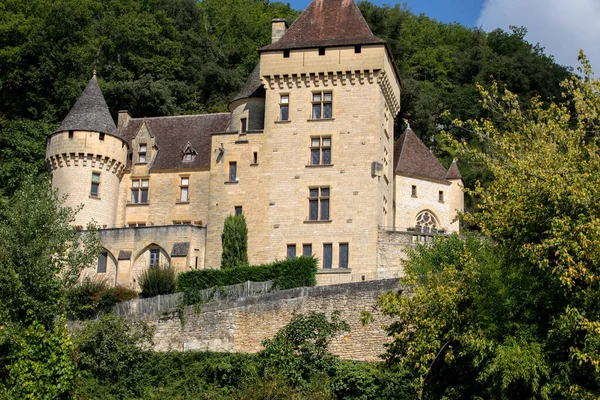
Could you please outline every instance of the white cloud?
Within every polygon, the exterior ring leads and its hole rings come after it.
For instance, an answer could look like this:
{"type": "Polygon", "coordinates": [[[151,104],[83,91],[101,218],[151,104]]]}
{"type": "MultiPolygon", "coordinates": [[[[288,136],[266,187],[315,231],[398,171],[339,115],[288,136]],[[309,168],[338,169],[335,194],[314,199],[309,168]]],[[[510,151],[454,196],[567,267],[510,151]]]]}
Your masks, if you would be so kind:
{"type": "Polygon", "coordinates": [[[554,56],[556,61],[561,64],[574,67],[578,66],[577,56],[579,49],[583,49],[591,62],[596,74],[600,76],[600,0],[486,0],[482,8],[477,24],[487,32],[497,28],[508,30],[510,25],[526,27],[528,32],[525,39],[534,44],[538,43],[545,48],[545,53],[554,56]]]}

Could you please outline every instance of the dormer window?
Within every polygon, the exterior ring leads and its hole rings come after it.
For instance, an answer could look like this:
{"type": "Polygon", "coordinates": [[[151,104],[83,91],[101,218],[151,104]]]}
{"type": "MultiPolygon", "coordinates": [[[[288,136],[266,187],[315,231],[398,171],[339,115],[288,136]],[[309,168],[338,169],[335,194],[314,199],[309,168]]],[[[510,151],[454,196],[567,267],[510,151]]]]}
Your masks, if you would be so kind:
{"type": "Polygon", "coordinates": [[[141,144],[139,145],[138,158],[138,162],[141,163],[146,163],[147,147],[147,145],[145,144],[141,144]]]}
{"type": "Polygon", "coordinates": [[[182,161],[185,162],[191,162],[195,160],[197,155],[197,153],[191,146],[191,142],[190,144],[189,140],[182,154],[182,161]]]}

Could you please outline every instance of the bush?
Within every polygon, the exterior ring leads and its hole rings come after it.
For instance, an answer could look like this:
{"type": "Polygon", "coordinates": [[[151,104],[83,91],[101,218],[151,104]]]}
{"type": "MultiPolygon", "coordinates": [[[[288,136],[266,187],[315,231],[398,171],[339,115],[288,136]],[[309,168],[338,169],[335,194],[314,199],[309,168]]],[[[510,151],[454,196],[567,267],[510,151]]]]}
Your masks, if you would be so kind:
{"type": "Polygon", "coordinates": [[[222,248],[221,267],[222,269],[245,266],[248,266],[248,254],[247,256],[248,246],[247,239],[248,233],[245,218],[243,215],[238,215],[234,216],[228,216],[225,220],[222,235],[222,248]]]}
{"type": "Polygon", "coordinates": [[[100,313],[107,313],[111,312],[113,306],[117,303],[137,298],[139,294],[134,290],[119,286],[110,288],[105,279],[96,279],[86,278],[65,293],[66,310],[70,312],[75,319],[88,319],[96,317],[100,313]]]}
{"type": "Polygon", "coordinates": [[[195,294],[200,290],[214,287],[234,285],[248,281],[262,282],[272,280],[274,281],[274,286],[279,289],[288,289],[297,287],[314,286],[316,282],[317,262],[315,258],[303,256],[263,265],[241,267],[217,270],[196,270],[178,274],[177,280],[177,291],[186,293],[186,304],[195,304],[199,300],[195,294]]]}
{"type": "Polygon", "coordinates": [[[142,273],[139,278],[139,283],[141,290],[140,296],[143,298],[147,298],[161,295],[165,295],[175,293],[176,289],[176,277],[174,269],[167,265],[158,265],[160,266],[152,267],[142,273]]]}

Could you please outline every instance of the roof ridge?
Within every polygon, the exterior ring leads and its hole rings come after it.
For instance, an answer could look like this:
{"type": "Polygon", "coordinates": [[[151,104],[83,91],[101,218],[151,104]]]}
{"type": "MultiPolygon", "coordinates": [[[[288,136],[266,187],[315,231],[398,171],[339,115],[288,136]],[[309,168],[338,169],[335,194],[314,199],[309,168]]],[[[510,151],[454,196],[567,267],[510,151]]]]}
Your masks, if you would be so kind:
{"type": "Polygon", "coordinates": [[[207,116],[224,115],[228,115],[231,113],[227,112],[217,112],[219,113],[199,114],[188,114],[184,115],[168,116],[143,117],[136,117],[130,119],[132,120],[145,120],[175,118],[180,118],[201,117],[207,116]]]}

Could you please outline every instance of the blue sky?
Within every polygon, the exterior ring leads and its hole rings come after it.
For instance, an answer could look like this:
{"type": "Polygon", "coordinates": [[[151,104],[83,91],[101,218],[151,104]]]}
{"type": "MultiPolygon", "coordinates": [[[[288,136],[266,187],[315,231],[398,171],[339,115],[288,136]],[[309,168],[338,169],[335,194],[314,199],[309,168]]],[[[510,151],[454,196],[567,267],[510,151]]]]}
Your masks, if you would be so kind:
{"type": "MultiPolygon", "coordinates": [[[[406,1],[410,10],[417,14],[424,14],[432,18],[445,22],[459,22],[464,25],[471,27],[476,26],[477,21],[483,4],[483,0],[414,0],[410,1],[406,1]]],[[[299,10],[304,10],[312,0],[295,0],[289,2],[292,7],[299,10]]],[[[371,2],[378,5],[387,4],[396,4],[397,2],[391,1],[371,0],[371,2]]],[[[403,1],[397,4],[403,4],[403,1]]]]}
{"type": "MultiPolygon", "coordinates": [[[[578,67],[577,57],[579,49],[583,49],[600,76],[600,14],[600,0],[431,0],[407,0],[407,6],[416,14],[424,14],[442,22],[458,22],[469,27],[482,27],[486,32],[499,28],[508,30],[511,25],[524,26],[528,29],[527,40],[534,44],[538,43],[545,48],[545,53],[554,56],[557,63],[573,67],[578,67]]],[[[294,0],[289,2],[294,9],[304,10],[312,0],[294,0]]],[[[377,5],[403,3],[403,1],[370,0],[377,5]]]]}

